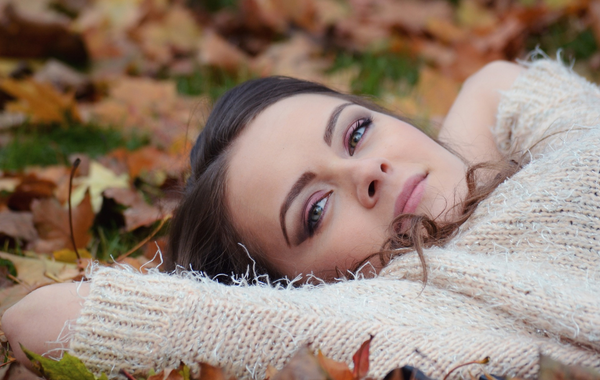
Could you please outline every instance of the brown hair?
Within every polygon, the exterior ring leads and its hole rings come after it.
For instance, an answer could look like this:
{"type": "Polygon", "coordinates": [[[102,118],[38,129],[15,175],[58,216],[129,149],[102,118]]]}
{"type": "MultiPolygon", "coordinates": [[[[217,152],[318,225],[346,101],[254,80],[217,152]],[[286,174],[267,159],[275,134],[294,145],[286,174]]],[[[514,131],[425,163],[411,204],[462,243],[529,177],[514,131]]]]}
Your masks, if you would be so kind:
{"type": "MultiPolygon", "coordinates": [[[[166,269],[171,270],[178,268],[200,271],[225,283],[231,282],[231,276],[246,275],[251,277],[266,274],[273,280],[283,277],[265,259],[259,248],[251,241],[244,241],[233,225],[225,200],[226,195],[229,148],[241,131],[263,110],[282,99],[301,94],[322,94],[344,99],[374,111],[380,112],[410,122],[404,118],[393,114],[362,97],[343,94],[317,83],[286,77],[278,76],[251,80],[233,88],[217,101],[190,155],[191,173],[184,190],[184,195],[171,224],[166,269]]],[[[407,233],[402,234],[394,233],[378,254],[385,263],[392,257],[410,251],[417,251],[424,265],[424,280],[426,281],[425,259],[423,253],[424,248],[435,245],[442,245],[450,239],[461,224],[469,218],[478,203],[490,194],[497,185],[518,170],[512,165],[501,166],[493,180],[482,186],[476,186],[475,172],[484,166],[473,166],[467,173],[468,196],[461,204],[462,210],[458,219],[449,223],[439,223],[424,216],[401,215],[393,222],[392,230],[396,231],[398,227],[408,219],[410,226],[407,233]]]]}

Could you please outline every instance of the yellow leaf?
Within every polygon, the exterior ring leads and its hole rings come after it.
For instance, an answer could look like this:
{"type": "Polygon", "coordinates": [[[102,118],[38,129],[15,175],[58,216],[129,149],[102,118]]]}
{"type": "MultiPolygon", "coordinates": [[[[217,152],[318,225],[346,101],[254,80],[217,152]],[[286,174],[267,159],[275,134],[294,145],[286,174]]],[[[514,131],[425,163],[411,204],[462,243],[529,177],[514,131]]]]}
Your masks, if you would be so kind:
{"type": "MultiPolygon", "coordinates": [[[[66,248],[56,251],[54,251],[53,254],[54,259],[58,261],[70,263],[76,263],[77,259],[77,256],[74,250],[66,248]]],[[[92,258],[91,253],[85,249],[78,249],[78,253],[79,253],[81,258],[92,258]]]]}
{"type": "Polygon", "coordinates": [[[73,94],[62,94],[57,91],[48,83],[38,82],[32,79],[27,79],[21,81],[8,78],[0,81],[0,88],[17,99],[17,101],[8,103],[5,109],[10,112],[22,112],[30,116],[34,122],[52,122],[65,123],[68,119],[80,121],[81,119],[73,94]]]}
{"type": "Polygon", "coordinates": [[[78,187],[73,191],[71,199],[72,205],[74,207],[82,201],[88,188],[91,198],[92,208],[95,213],[99,212],[102,205],[102,192],[109,188],[129,188],[129,178],[127,174],[116,175],[116,174],[96,161],[91,161],[90,166],[89,174],[87,177],[77,178],[73,181],[78,187]]]}

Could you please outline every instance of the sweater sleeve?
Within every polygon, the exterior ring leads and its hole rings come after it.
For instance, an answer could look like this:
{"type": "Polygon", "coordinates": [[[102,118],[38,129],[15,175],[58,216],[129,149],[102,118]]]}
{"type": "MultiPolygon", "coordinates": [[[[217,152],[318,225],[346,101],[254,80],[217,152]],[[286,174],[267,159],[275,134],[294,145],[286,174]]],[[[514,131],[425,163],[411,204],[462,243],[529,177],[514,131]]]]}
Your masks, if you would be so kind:
{"type": "MultiPolygon", "coordinates": [[[[264,284],[227,286],[203,277],[190,274],[178,276],[155,273],[144,275],[128,270],[100,269],[92,277],[91,290],[74,328],[70,349],[92,370],[114,376],[122,368],[139,375],[151,368],[157,370],[177,366],[182,360],[195,372],[199,371],[198,362],[205,362],[226,368],[237,377],[263,379],[268,364],[281,368],[297,348],[306,343],[313,350],[320,349],[331,358],[349,363],[354,352],[369,335],[374,335],[370,357],[372,377],[381,378],[391,369],[408,364],[419,368],[434,378],[442,378],[449,369],[458,364],[491,356],[495,361],[485,369],[490,373],[532,377],[537,372],[537,357],[540,350],[562,358],[573,359],[577,362],[600,362],[600,357],[575,347],[553,344],[529,331],[530,326],[484,305],[470,295],[429,286],[420,294],[423,285],[417,281],[386,277],[348,281],[333,284],[295,288],[279,288],[264,284]]],[[[469,368],[476,373],[480,368],[469,368]]]]}
{"type": "Polygon", "coordinates": [[[530,150],[541,153],[548,149],[552,149],[554,144],[563,140],[567,137],[575,137],[578,130],[600,125],[600,91],[598,86],[575,74],[570,68],[559,62],[547,59],[540,59],[524,64],[528,69],[519,75],[510,89],[502,93],[497,115],[497,121],[492,131],[500,151],[505,155],[530,150]]]}

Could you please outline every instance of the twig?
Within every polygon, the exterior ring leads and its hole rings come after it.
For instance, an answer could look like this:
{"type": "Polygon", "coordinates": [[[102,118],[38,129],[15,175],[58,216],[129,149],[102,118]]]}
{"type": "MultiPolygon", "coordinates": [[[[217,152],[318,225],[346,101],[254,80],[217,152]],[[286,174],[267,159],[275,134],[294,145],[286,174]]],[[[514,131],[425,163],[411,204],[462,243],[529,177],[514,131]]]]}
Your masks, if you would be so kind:
{"type": "Polygon", "coordinates": [[[136,380],[133,376],[123,369],[119,370],[120,374],[124,375],[128,380],[136,380]]]}
{"type": "Polygon", "coordinates": [[[0,363],[0,368],[4,367],[5,366],[16,361],[16,359],[14,358],[10,358],[8,361],[1,364],[0,363]]]}
{"type": "Polygon", "coordinates": [[[155,236],[162,228],[167,221],[172,217],[171,215],[167,215],[162,219],[160,223],[154,231],[148,236],[140,242],[134,247],[124,254],[118,257],[113,261],[117,262],[122,259],[126,257],[127,257],[140,248],[155,236]]]}
{"type": "Polygon", "coordinates": [[[71,170],[69,182],[68,204],[69,222],[71,242],[72,242],[74,251],[77,257],[78,262],[81,258],[79,252],[78,252],[74,236],[74,232],[72,220],[72,207],[71,202],[72,184],[74,175],[81,161],[78,157],[74,162],[71,170]]]}
{"type": "Polygon", "coordinates": [[[490,357],[488,356],[483,359],[469,362],[458,365],[449,371],[447,375],[443,378],[443,380],[447,380],[451,373],[460,368],[464,366],[475,364],[486,364],[490,361],[490,357]]]}

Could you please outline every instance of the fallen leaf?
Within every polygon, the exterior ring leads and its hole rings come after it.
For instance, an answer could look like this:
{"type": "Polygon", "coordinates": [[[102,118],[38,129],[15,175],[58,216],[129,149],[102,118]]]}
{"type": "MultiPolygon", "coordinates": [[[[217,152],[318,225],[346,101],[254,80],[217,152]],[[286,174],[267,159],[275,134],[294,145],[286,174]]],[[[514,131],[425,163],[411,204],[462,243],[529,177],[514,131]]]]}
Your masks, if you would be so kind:
{"type": "Polygon", "coordinates": [[[234,71],[243,67],[248,66],[249,58],[245,53],[230,43],[225,39],[214,31],[208,30],[204,35],[201,41],[198,58],[200,62],[204,64],[222,68],[230,71],[234,71]]]}
{"type": "Polygon", "coordinates": [[[304,347],[299,348],[286,365],[278,372],[273,376],[271,380],[300,380],[304,379],[319,380],[326,380],[329,376],[321,366],[318,359],[311,353],[305,345],[304,347]]]}
{"type": "MultiPolygon", "coordinates": [[[[72,263],[76,263],[78,259],[76,252],[71,249],[65,248],[60,250],[54,251],[52,254],[55,260],[62,262],[72,263]]],[[[92,257],[91,253],[85,249],[78,249],[77,253],[78,252],[81,258],[91,259],[92,257]]]]}
{"type": "Polygon", "coordinates": [[[334,380],[351,380],[355,377],[352,372],[346,363],[336,361],[327,357],[323,355],[319,349],[317,356],[318,361],[321,366],[330,376],[334,380]]]}
{"type": "Polygon", "coordinates": [[[10,196],[7,202],[8,205],[12,210],[27,211],[31,210],[31,204],[34,199],[39,199],[48,198],[53,196],[56,185],[55,183],[47,180],[38,178],[33,175],[28,175],[23,178],[10,196]]]}
{"type": "MultiPolygon", "coordinates": [[[[91,373],[85,366],[81,360],[72,355],[67,352],[64,353],[60,361],[53,360],[31,352],[21,345],[23,351],[32,364],[36,371],[40,373],[46,380],[70,380],[74,379],[83,380],[97,380],[98,378],[91,373]]],[[[103,380],[108,378],[103,373],[99,379],[103,380]]]]}
{"type": "Polygon", "coordinates": [[[80,177],[73,180],[73,184],[77,187],[73,190],[71,200],[73,208],[80,203],[88,192],[88,190],[93,212],[96,213],[100,211],[102,204],[102,192],[107,189],[112,188],[129,188],[129,178],[126,174],[116,175],[111,171],[97,162],[93,160],[90,164],[90,171],[88,176],[84,177],[80,177]]]}
{"type": "Polygon", "coordinates": [[[43,6],[48,5],[43,1],[5,1],[0,4],[0,14],[2,18],[0,25],[0,56],[4,57],[27,58],[42,58],[52,56],[58,56],[65,61],[80,64],[85,64],[89,58],[81,36],[69,29],[68,19],[56,12],[52,12],[43,6]]]}
{"type": "Polygon", "coordinates": [[[429,68],[425,68],[421,70],[418,83],[415,92],[421,101],[423,106],[433,115],[438,115],[445,116],[449,110],[460,89],[459,83],[443,75],[439,72],[429,68]]]}
{"type": "Polygon", "coordinates": [[[600,372],[591,368],[575,365],[566,365],[554,360],[550,357],[545,355],[540,355],[538,378],[540,380],[600,380],[600,372]]]}
{"type": "Polygon", "coordinates": [[[13,286],[9,288],[0,290],[0,314],[20,300],[30,292],[39,287],[54,283],[56,282],[45,275],[48,273],[63,281],[67,280],[76,276],[79,272],[75,265],[71,264],[58,262],[49,259],[43,255],[34,255],[34,257],[22,257],[0,251],[0,258],[10,260],[14,265],[18,274],[18,279],[23,284],[18,286],[13,286]]]}
{"type": "MultiPolygon", "coordinates": [[[[55,199],[34,200],[32,204],[33,220],[41,238],[31,243],[29,247],[37,252],[45,252],[49,253],[55,251],[65,248],[73,249],[70,232],[68,210],[61,206],[59,202],[55,199]]],[[[93,211],[89,194],[87,192],[83,199],[77,207],[73,207],[72,217],[74,238],[78,248],[82,248],[86,247],[91,238],[89,231],[93,223],[95,215],[93,211]]]]}
{"type": "Polygon", "coordinates": [[[22,212],[4,211],[0,213],[0,233],[17,239],[21,239],[27,241],[32,241],[37,239],[38,235],[33,222],[33,214],[30,212],[22,212]]]}
{"type": "Polygon", "coordinates": [[[364,379],[368,373],[369,369],[369,353],[370,345],[373,339],[373,335],[368,340],[363,343],[353,356],[353,362],[354,366],[353,371],[353,376],[355,380],[364,379]]]}
{"type": "Polygon", "coordinates": [[[73,93],[67,94],[62,94],[57,91],[48,83],[44,83],[29,79],[21,81],[7,78],[0,80],[0,88],[17,99],[17,100],[6,104],[6,110],[12,112],[20,112],[30,116],[34,122],[50,123],[54,122],[61,123],[65,123],[71,120],[80,121],[81,119],[73,93]]]}

